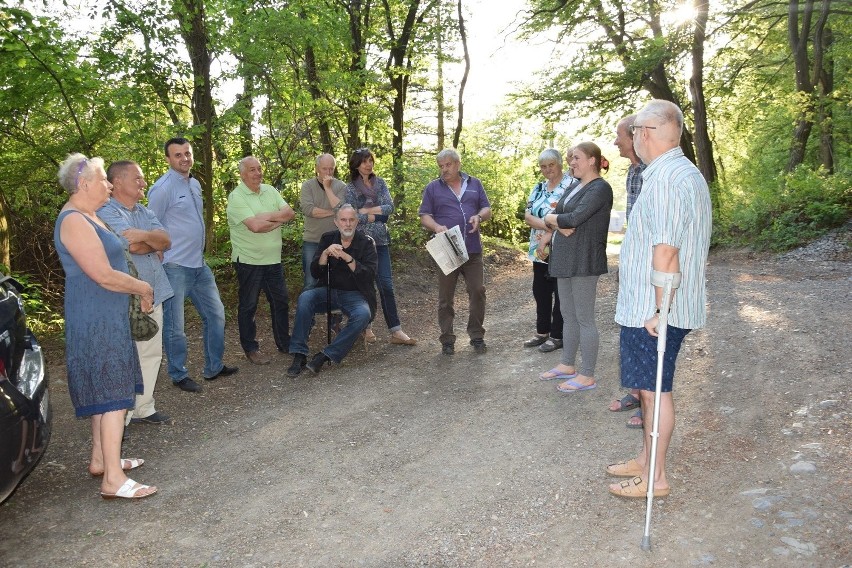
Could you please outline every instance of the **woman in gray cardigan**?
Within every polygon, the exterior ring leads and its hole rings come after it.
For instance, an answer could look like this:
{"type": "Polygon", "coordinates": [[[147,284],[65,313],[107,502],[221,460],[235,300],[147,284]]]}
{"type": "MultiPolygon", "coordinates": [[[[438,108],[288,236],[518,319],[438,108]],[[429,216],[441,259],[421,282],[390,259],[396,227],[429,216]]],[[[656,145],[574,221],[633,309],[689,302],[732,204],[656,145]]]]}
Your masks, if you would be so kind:
{"type": "Polygon", "coordinates": [[[564,323],[563,336],[563,351],[560,364],[539,376],[543,380],[565,379],[556,388],[562,392],[574,392],[596,388],[594,373],[598,353],[599,339],[595,318],[596,287],[600,275],[607,273],[606,244],[613,198],[611,185],[600,177],[601,170],[608,170],[608,163],[595,143],[583,142],[573,148],[569,161],[574,177],[580,182],[568,188],[557,205],[556,212],[545,216],[544,221],[554,232],[549,267],[550,275],[558,279],[558,290],[564,323]],[[575,364],[578,348],[581,353],[582,365],[578,368],[575,364]]]}

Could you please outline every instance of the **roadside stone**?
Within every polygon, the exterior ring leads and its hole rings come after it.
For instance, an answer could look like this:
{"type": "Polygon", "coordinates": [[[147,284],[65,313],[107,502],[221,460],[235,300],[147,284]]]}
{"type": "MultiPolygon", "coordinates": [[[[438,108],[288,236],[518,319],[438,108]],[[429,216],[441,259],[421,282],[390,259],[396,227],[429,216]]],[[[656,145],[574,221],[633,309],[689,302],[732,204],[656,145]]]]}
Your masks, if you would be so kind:
{"type": "Polygon", "coordinates": [[[764,495],[770,490],[767,488],[755,488],[757,489],[752,489],[740,492],[740,496],[741,495],[749,497],[750,496],[764,495]]]}
{"type": "Polygon", "coordinates": [[[762,528],[765,526],[765,522],[763,520],[756,518],[752,517],[754,518],[749,519],[749,523],[755,528],[762,528]]]}
{"type": "Polygon", "coordinates": [[[814,473],[817,469],[815,465],[811,462],[807,461],[800,461],[790,466],[789,471],[794,474],[803,473],[814,473]]]}
{"type": "Polygon", "coordinates": [[[821,401],[819,404],[820,408],[830,408],[838,405],[841,401],[833,399],[829,399],[827,400],[821,401]]]}
{"type": "Polygon", "coordinates": [[[721,407],[720,408],[720,412],[724,415],[728,415],[733,414],[736,410],[736,408],[727,406],[723,406],[721,407]]]}
{"type": "Polygon", "coordinates": [[[752,501],[752,504],[754,508],[760,511],[764,511],[769,509],[775,504],[780,502],[784,499],[779,496],[769,496],[767,497],[763,497],[757,498],[752,501]]]}
{"type": "Polygon", "coordinates": [[[704,553],[697,559],[690,561],[690,565],[694,566],[698,566],[712,564],[716,562],[716,557],[712,554],[708,553],[704,553]]]}
{"type": "Polygon", "coordinates": [[[782,542],[791,548],[796,552],[800,554],[807,555],[811,555],[815,553],[817,549],[816,545],[812,543],[803,543],[791,537],[782,537],[781,540],[782,542]]]}

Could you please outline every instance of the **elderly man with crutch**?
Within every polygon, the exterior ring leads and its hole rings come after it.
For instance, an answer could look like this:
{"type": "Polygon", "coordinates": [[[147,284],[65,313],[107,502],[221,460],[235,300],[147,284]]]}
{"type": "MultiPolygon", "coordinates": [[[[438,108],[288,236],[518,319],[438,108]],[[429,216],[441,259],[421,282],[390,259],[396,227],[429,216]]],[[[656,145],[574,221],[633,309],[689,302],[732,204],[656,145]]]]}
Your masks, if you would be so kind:
{"type": "Polygon", "coordinates": [[[677,355],[687,332],[704,326],[706,319],[705,268],[711,235],[712,217],[709,189],[699,171],[683,154],[679,146],[683,122],[682,111],[670,101],[653,100],[640,111],[632,128],[635,152],[648,167],[643,173],[643,190],[633,209],[621,250],[619,275],[620,281],[615,320],[621,325],[620,340],[621,377],[623,387],[640,389],[644,433],[642,449],[635,458],[606,467],[609,475],[631,478],[609,486],[610,493],[623,497],[648,499],[643,549],[650,549],[649,527],[653,497],[665,497],[671,492],[666,473],[666,456],[674,426],[672,387],[677,355]],[[665,354],[658,366],[659,353],[665,354]]]}

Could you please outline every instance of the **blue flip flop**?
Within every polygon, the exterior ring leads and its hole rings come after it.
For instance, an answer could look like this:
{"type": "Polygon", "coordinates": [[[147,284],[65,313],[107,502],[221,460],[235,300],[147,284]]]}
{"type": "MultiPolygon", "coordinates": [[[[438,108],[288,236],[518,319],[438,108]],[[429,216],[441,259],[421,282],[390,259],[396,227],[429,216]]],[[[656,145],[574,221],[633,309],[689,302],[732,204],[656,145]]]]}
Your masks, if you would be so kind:
{"type": "Polygon", "coordinates": [[[576,377],[578,373],[571,373],[567,374],[563,373],[556,368],[552,369],[539,375],[539,379],[543,381],[548,381],[560,379],[572,379],[576,377]],[[544,376],[548,374],[553,376],[544,376]]]}
{"type": "Polygon", "coordinates": [[[565,393],[571,393],[579,391],[591,390],[596,388],[596,382],[589,385],[584,385],[573,380],[567,380],[566,383],[571,386],[576,388],[564,388],[560,385],[557,385],[557,391],[565,393]]]}

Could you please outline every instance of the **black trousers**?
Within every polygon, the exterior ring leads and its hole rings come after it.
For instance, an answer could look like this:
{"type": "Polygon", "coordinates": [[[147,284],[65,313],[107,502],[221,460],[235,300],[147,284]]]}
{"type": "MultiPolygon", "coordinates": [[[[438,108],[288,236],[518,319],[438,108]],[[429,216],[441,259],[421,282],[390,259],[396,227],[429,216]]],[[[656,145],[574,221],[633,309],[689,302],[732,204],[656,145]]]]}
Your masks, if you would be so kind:
{"type": "Polygon", "coordinates": [[[238,261],[233,263],[238,281],[239,293],[238,323],[241,346],[245,352],[257,351],[259,347],[256,337],[255,315],[257,308],[260,291],[264,292],[270,306],[273,337],[278,350],[284,353],[289,351],[290,336],[289,329],[288,294],[285,283],[283,266],[279,263],[272,265],[249,265],[238,261]]]}
{"type": "Polygon", "coordinates": [[[555,339],[563,339],[563,319],[561,314],[557,286],[557,279],[548,277],[548,264],[533,261],[533,280],[532,289],[534,298],[536,302],[536,333],[549,335],[555,339]]]}

